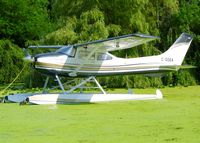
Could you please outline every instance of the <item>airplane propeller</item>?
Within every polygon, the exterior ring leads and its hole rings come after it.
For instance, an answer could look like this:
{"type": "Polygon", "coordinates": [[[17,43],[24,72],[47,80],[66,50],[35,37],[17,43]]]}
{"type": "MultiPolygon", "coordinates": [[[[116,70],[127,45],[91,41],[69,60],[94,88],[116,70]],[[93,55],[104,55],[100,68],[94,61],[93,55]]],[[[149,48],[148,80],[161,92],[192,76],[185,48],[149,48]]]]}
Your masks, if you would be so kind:
{"type": "Polygon", "coordinates": [[[25,57],[23,59],[26,61],[33,62],[35,60],[33,58],[29,53],[27,49],[23,48],[24,54],[25,52],[25,57]]]}

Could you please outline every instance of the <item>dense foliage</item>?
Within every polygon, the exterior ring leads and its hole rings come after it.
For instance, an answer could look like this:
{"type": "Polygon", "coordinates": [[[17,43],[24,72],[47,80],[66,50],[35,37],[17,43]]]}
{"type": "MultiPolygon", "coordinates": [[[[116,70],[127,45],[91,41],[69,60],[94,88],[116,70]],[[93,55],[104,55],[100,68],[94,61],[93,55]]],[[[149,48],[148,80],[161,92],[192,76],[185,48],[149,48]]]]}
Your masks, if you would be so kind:
{"type": "MultiPolygon", "coordinates": [[[[159,87],[165,85],[169,86],[184,85],[184,86],[198,84],[200,80],[200,73],[198,72],[200,68],[200,28],[200,0],[126,0],[122,1],[118,0],[76,0],[72,1],[68,0],[31,0],[27,1],[19,0],[15,1],[11,0],[0,0],[0,6],[1,10],[0,15],[0,67],[0,83],[7,83],[11,81],[22,66],[21,55],[18,46],[22,48],[28,44],[32,43],[47,44],[71,44],[100,39],[115,36],[137,32],[160,36],[161,40],[144,45],[137,48],[114,52],[114,54],[121,57],[132,57],[145,56],[159,53],[165,51],[175,40],[182,32],[187,32],[194,36],[194,39],[184,62],[186,64],[191,64],[197,66],[197,69],[187,70],[181,70],[178,72],[170,73],[163,77],[146,77],[139,75],[108,77],[99,78],[101,83],[110,87],[136,87],[143,88],[152,86],[155,87],[159,87]],[[9,72],[11,76],[7,76],[9,72]]],[[[38,78],[30,78],[41,76],[34,72],[24,74],[23,79],[32,86],[33,80],[38,78]]],[[[44,80],[40,80],[36,82],[39,83],[44,80]]]]}
{"type": "Polygon", "coordinates": [[[23,54],[19,47],[15,45],[8,40],[0,40],[0,83],[7,83],[11,82],[11,79],[15,78],[16,74],[22,69],[23,65],[23,60],[22,62],[23,54]]]}

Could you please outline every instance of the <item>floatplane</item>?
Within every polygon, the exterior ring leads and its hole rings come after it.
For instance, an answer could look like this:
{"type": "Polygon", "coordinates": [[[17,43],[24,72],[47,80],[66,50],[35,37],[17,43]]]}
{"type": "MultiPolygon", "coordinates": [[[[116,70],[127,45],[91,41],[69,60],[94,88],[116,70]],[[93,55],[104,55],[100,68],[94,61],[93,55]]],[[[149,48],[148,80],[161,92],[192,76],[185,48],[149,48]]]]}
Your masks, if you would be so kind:
{"type": "Polygon", "coordinates": [[[32,61],[33,68],[46,75],[47,76],[46,80],[44,84],[44,88],[43,93],[37,93],[18,94],[6,96],[5,99],[10,101],[17,102],[27,102],[35,104],[52,104],[74,102],[99,102],[125,100],[139,100],[158,99],[162,98],[162,94],[160,90],[156,90],[156,94],[130,94],[132,93],[124,94],[107,94],[95,77],[100,76],[118,75],[137,74],[151,74],[175,71],[179,70],[183,66],[181,66],[192,40],[192,36],[186,33],[182,33],[180,36],[168,50],[161,54],[152,56],[132,58],[120,58],[113,55],[110,52],[118,50],[122,50],[130,48],[158,39],[159,37],[149,35],[141,34],[132,34],[115,37],[102,40],[93,41],[81,44],[67,45],[56,45],[30,46],[27,48],[57,48],[57,50],[53,52],[38,54],[34,56],[27,54],[26,59],[32,61]],[[82,88],[86,83],[91,81],[95,83],[98,89],[102,92],[98,94],[84,93],[74,93],[73,91],[79,88],[82,88]],[[60,79],[61,76],[74,78],[78,77],[85,78],[85,79],[75,86],[66,91],[60,79]],[[54,77],[58,83],[59,86],[62,91],[61,93],[46,93],[46,89],[49,81],[49,77],[54,77]]]}

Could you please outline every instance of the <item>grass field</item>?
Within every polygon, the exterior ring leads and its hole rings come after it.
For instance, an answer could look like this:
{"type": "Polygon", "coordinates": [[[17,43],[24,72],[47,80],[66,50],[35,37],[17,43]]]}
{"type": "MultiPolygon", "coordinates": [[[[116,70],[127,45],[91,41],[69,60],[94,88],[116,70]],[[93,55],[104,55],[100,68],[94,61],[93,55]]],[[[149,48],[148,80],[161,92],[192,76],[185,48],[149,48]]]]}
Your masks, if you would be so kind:
{"type": "MultiPolygon", "coordinates": [[[[187,87],[165,88],[161,89],[164,95],[164,99],[160,100],[144,101],[136,101],[116,102],[92,104],[53,105],[47,105],[43,106],[39,105],[28,105],[20,106],[17,104],[0,104],[0,143],[32,143],[36,142],[49,143],[69,143],[73,142],[82,143],[129,143],[133,142],[138,143],[159,143],[163,142],[170,143],[196,143],[200,142],[200,86],[195,86],[193,87],[187,87]]],[[[155,89],[137,89],[133,92],[140,93],[153,93],[155,89]]],[[[118,89],[109,92],[125,92],[124,90],[118,89]]]]}

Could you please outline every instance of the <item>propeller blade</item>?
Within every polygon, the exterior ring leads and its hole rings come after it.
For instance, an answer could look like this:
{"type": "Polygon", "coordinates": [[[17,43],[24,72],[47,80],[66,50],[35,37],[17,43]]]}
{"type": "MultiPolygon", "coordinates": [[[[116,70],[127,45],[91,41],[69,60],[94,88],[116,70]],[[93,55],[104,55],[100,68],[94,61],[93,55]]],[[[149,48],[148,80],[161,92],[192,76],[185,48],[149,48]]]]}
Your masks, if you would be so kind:
{"type": "Polygon", "coordinates": [[[25,57],[23,58],[26,62],[27,61],[33,62],[34,59],[32,57],[29,53],[27,49],[23,48],[24,54],[25,52],[25,57]]]}

